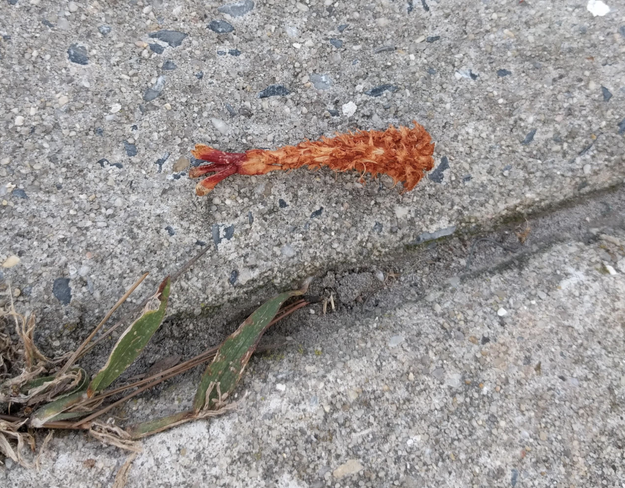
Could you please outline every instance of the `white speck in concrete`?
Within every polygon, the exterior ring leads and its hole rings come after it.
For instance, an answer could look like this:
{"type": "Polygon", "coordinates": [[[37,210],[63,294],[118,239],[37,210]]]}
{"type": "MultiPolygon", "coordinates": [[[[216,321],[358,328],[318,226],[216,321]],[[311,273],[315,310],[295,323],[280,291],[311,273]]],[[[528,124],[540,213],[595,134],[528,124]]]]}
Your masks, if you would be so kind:
{"type": "Polygon", "coordinates": [[[333,471],[333,476],[338,479],[342,478],[349,475],[358,473],[364,468],[358,459],[350,459],[345,463],[340,466],[333,471]]]}
{"type": "Polygon", "coordinates": [[[24,120],[25,120],[23,116],[17,116],[14,122],[16,126],[23,126],[24,124],[24,120]]]}
{"type": "Polygon", "coordinates": [[[589,0],[587,6],[587,10],[594,16],[604,16],[610,12],[610,7],[601,0],[589,0]]]}
{"type": "Polygon", "coordinates": [[[395,214],[398,219],[401,219],[405,217],[409,214],[410,208],[401,206],[396,206],[395,209],[395,214]]]}
{"type": "Polygon", "coordinates": [[[293,249],[291,245],[287,244],[281,248],[281,253],[286,257],[290,258],[295,256],[297,252],[293,249]]]}
{"type": "Polygon", "coordinates": [[[11,268],[15,266],[20,262],[20,258],[19,257],[15,255],[11,255],[6,259],[2,265],[3,268],[11,268]]]}
{"type": "Polygon", "coordinates": [[[501,317],[508,315],[508,311],[503,308],[499,308],[498,312],[497,310],[497,315],[501,317]]]}
{"type": "Polygon", "coordinates": [[[350,117],[354,115],[357,109],[357,105],[352,101],[342,105],[342,112],[345,116],[350,117]]]}
{"type": "Polygon", "coordinates": [[[211,121],[215,128],[220,132],[225,135],[229,133],[230,129],[228,125],[223,120],[216,118],[211,118],[211,121]]]}

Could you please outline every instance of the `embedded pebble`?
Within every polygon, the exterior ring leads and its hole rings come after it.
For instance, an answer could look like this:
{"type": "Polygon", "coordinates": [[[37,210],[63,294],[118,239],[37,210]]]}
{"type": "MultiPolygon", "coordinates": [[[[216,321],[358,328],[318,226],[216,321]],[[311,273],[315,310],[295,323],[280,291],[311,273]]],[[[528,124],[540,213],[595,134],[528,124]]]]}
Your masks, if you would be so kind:
{"type": "Polygon", "coordinates": [[[512,74],[512,72],[506,69],[499,69],[497,72],[497,76],[500,77],[504,77],[508,76],[512,74]]]}
{"type": "Polygon", "coordinates": [[[83,46],[76,44],[72,44],[69,48],[67,52],[69,60],[75,64],[84,65],[88,65],[89,59],[87,53],[87,49],[83,46]]]}
{"type": "Polygon", "coordinates": [[[350,117],[354,115],[357,109],[357,105],[352,101],[342,105],[342,112],[345,116],[350,117]]]}
{"type": "Polygon", "coordinates": [[[610,8],[607,4],[600,0],[589,0],[587,5],[587,9],[594,17],[599,16],[604,16],[610,12],[610,8]]]}
{"type": "Polygon", "coordinates": [[[223,20],[213,20],[208,24],[207,28],[219,34],[229,33],[234,31],[234,27],[229,23],[223,20]]]}
{"type": "Polygon", "coordinates": [[[172,168],[174,172],[179,172],[184,170],[190,166],[190,161],[189,159],[185,157],[181,157],[174,163],[173,168],[172,168]]]}
{"type": "Polygon", "coordinates": [[[175,70],[177,67],[175,63],[173,61],[169,60],[162,65],[162,69],[165,70],[175,70]]]}
{"type": "Polygon", "coordinates": [[[71,289],[69,284],[71,280],[68,278],[58,278],[54,280],[52,290],[53,294],[58,301],[64,305],[68,305],[71,301],[72,296],[71,289]]]}
{"type": "Polygon", "coordinates": [[[330,39],[330,44],[336,48],[342,48],[343,46],[343,41],[338,39],[330,39]]]}
{"type": "Polygon", "coordinates": [[[154,43],[150,43],[149,46],[150,50],[158,54],[162,54],[164,52],[165,48],[159,44],[154,43]]]}
{"type": "Polygon", "coordinates": [[[16,118],[15,116],[14,124],[17,126],[23,126],[25,120],[23,116],[17,116],[16,118]]]}
{"type": "Polygon", "coordinates": [[[144,101],[151,101],[155,99],[160,95],[164,88],[166,79],[164,76],[159,76],[156,82],[152,87],[147,89],[143,97],[144,101]]]}
{"type": "Polygon", "coordinates": [[[396,347],[404,341],[404,337],[399,335],[397,335],[391,337],[388,343],[388,346],[392,348],[396,347]]]}
{"type": "Polygon", "coordinates": [[[532,142],[537,131],[537,129],[532,129],[526,136],[524,140],[520,143],[523,145],[528,145],[532,142]]]}
{"type": "Polygon", "coordinates": [[[3,262],[2,267],[5,268],[11,268],[15,266],[20,263],[20,259],[19,257],[15,255],[11,255],[3,262]]]}
{"type": "Polygon", "coordinates": [[[258,94],[258,98],[266,98],[276,96],[286,96],[291,92],[284,86],[279,84],[275,84],[269,86],[263,90],[258,94]]]}
{"type": "Polygon", "coordinates": [[[608,102],[612,97],[613,96],[609,89],[604,86],[601,86],[603,98],[605,102],[608,102]]]}
{"type": "Polygon", "coordinates": [[[282,384],[276,384],[276,390],[277,390],[281,392],[285,392],[286,390],[286,385],[282,384]]]}
{"type": "Polygon", "coordinates": [[[220,119],[216,118],[211,118],[211,122],[216,129],[221,133],[225,135],[229,133],[230,129],[227,123],[220,119]]]}
{"type": "Polygon", "coordinates": [[[340,479],[346,476],[352,475],[358,473],[364,469],[363,465],[362,465],[358,459],[351,459],[346,462],[335,469],[332,473],[335,478],[340,479]]]}
{"type": "Polygon", "coordinates": [[[325,90],[329,89],[332,85],[332,81],[327,74],[316,74],[310,74],[310,80],[315,88],[321,90],[325,90]]]}
{"type": "Polygon", "coordinates": [[[443,368],[439,367],[436,367],[431,373],[432,376],[436,379],[440,381],[443,381],[445,376],[445,372],[443,368]]]}
{"type": "Polygon", "coordinates": [[[218,9],[219,12],[229,15],[234,18],[243,16],[253,10],[254,6],[254,1],[250,0],[240,0],[240,1],[227,4],[220,7],[218,9]]]}
{"type": "Polygon", "coordinates": [[[497,314],[499,317],[503,317],[508,315],[508,311],[503,308],[499,308],[497,312],[497,314]]]}
{"type": "Polygon", "coordinates": [[[372,97],[380,97],[383,93],[387,91],[394,92],[398,90],[399,88],[391,84],[385,84],[378,86],[371,89],[364,93],[372,97]]]}
{"type": "Polygon", "coordinates": [[[439,165],[432,171],[428,174],[428,178],[432,181],[439,184],[443,182],[444,176],[443,172],[449,168],[449,162],[447,156],[443,156],[439,165]]]}
{"type": "Polygon", "coordinates": [[[99,32],[104,36],[108,35],[111,31],[112,29],[110,26],[106,25],[102,25],[98,27],[99,32]]]}
{"type": "Polygon", "coordinates": [[[290,258],[296,256],[296,252],[288,243],[281,248],[281,252],[285,257],[290,258]]]}
{"type": "Polygon", "coordinates": [[[136,145],[127,141],[124,141],[124,148],[126,153],[128,157],[133,157],[137,155],[137,150],[136,145]]]}
{"type": "Polygon", "coordinates": [[[148,34],[150,38],[154,38],[166,43],[171,47],[177,47],[181,45],[183,41],[187,36],[187,34],[178,31],[170,30],[162,30],[148,34]]]}

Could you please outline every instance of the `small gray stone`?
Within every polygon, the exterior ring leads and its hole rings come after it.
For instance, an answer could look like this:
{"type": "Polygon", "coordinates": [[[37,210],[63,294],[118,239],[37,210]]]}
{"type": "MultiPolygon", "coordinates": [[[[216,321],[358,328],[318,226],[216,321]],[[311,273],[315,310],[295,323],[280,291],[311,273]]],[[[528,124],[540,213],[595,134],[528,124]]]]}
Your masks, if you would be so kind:
{"type": "Polygon", "coordinates": [[[433,43],[439,40],[440,40],[440,36],[430,36],[432,37],[427,37],[426,40],[427,43],[433,43]]]}
{"type": "Polygon", "coordinates": [[[172,61],[171,60],[167,60],[164,64],[163,62],[162,69],[165,70],[174,70],[177,68],[176,64],[172,61]]]}
{"type": "Polygon", "coordinates": [[[230,33],[234,31],[234,27],[229,23],[223,20],[213,20],[208,24],[207,28],[219,34],[230,33]]]}
{"type": "Polygon", "coordinates": [[[294,257],[296,254],[296,252],[288,243],[281,248],[281,252],[285,257],[290,258],[294,257]]]}
{"type": "Polygon", "coordinates": [[[183,41],[187,36],[187,34],[178,31],[170,30],[161,30],[149,34],[149,38],[154,38],[162,41],[166,43],[171,47],[177,47],[181,45],[183,41]]]}
{"type": "Polygon", "coordinates": [[[230,285],[234,286],[236,283],[238,279],[239,275],[239,271],[235,269],[236,270],[232,270],[228,282],[229,280],[230,285]]]}
{"type": "Polygon", "coordinates": [[[258,96],[260,98],[266,98],[276,96],[286,96],[291,92],[284,86],[279,84],[275,84],[269,86],[260,92],[258,96]]]}
{"type": "Polygon", "coordinates": [[[440,381],[443,381],[444,379],[445,373],[443,368],[442,367],[438,367],[433,370],[431,374],[434,378],[440,381]]]}
{"type": "Polygon", "coordinates": [[[524,140],[520,143],[523,145],[528,145],[532,142],[537,131],[537,129],[532,129],[526,136],[524,140]]]}
{"type": "Polygon", "coordinates": [[[381,96],[384,92],[388,91],[393,92],[397,91],[399,88],[394,85],[390,84],[383,84],[369,90],[364,93],[372,97],[377,97],[381,96]]]}
{"type": "Polygon", "coordinates": [[[158,54],[162,54],[164,52],[165,48],[159,44],[155,43],[150,43],[149,46],[150,50],[158,54]]]}
{"type": "Polygon", "coordinates": [[[423,233],[418,236],[415,242],[417,244],[437,239],[451,235],[455,232],[457,226],[452,226],[430,233],[423,233]]]}
{"type": "Polygon", "coordinates": [[[157,80],[153,87],[147,89],[143,97],[144,101],[151,101],[158,97],[161,93],[165,85],[166,78],[164,76],[160,76],[157,80]]]}
{"type": "Polygon", "coordinates": [[[506,69],[499,69],[497,72],[497,76],[500,77],[504,77],[508,76],[512,74],[511,71],[510,71],[506,69]]]}
{"type": "Polygon", "coordinates": [[[99,32],[104,36],[108,35],[111,31],[112,29],[110,26],[106,25],[102,25],[98,27],[99,32]]]}
{"type": "Polygon", "coordinates": [[[133,157],[137,155],[137,150],[136,145],[127,141],[124,141],[124,148],[128,157],[133,157]]]}
{"type": "Polygon", "coordinates": [[[69,60],[73,63],[83,65],[87,65],[89,61],[88,57],[87,50],[84,46],[81,46],[77,44],[72,44],[69,48],[67,52],[69,60]]]}
{"type": "Polygon", "coordinates": [[[320,207],[320,208],[313,212],[312,211],[310,218],[312,218],[310,219],[319,217],[322,215],[324,208],[325,207],[320,207]]]}
{"type": "Polygon", "coordinates": [[[330,44],[336,48],[342,48],[343,46],[343,41],[339,39],[330,39],[330,44]]]}
{"type": "Polygon", "coordinates": [[[440,163],[428,176],[429,179],[434,182],[439,184],[443,182],[444,175],[443,172],[449,168],[449,162],[447,157],[443,156],[440,163]]]}
{"type": "Polygon", "coordinates": [[[71,301],[71,289],[69,285],[71,279],[67,278],[58,278],[54,280],[52,291],[54,296],[64,305],[68,305],[71,301]]]}
{"type": "Polygon", "coordinates": [[[603,86],[601,88],[604,101],[607,102],[611,99],[613,95],[612,94],[609,89],[603,86]]]}
{"type": "Polygon", "coordinates": [[[218,8],[219,12],[229,15],[232,17],[241,17],[248,13],[253,9],[255,5],[252,0],[242,0],[235,2],[224,5],[218,8]]]}
{"type": "Polygon", "coordinates": [[[332,85],[332,81],[327,74],[316,74],[310,74],[310,80],[315,88],[321,90],[325,90],[329,89],[332,85]]]}
{"type": "Polygon", "coordinates": [[[388,346],[392,348],[396,347],[404,341],[404,337],[400,335],[396,335],[391,337],[388,343],[388,346]]]}
{"type": "Polygon", "coordinates": [[[12,197],[17,198],[24,199],[28,199],[28,197],[24,189],[15,188],[12,192],[11,195],[12,197]]]}

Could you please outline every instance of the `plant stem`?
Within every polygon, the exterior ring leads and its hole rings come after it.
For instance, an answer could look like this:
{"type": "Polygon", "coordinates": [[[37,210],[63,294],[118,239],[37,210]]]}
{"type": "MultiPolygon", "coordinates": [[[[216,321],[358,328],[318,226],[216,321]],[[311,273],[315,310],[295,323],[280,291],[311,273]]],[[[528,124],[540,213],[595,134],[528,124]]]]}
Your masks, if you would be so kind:
{"type": "Polygon", "coordinates": [[[145,279],[149,273],[145,273],[142,277],[137,280],[131,287],[118,301],[109,311],[106,315],[85,340],[76,350],[57,374],[56,376],[64,375],[73,364],[96,334],[109,319],[112,315],[126,300],[132,293],[145,279]]]}

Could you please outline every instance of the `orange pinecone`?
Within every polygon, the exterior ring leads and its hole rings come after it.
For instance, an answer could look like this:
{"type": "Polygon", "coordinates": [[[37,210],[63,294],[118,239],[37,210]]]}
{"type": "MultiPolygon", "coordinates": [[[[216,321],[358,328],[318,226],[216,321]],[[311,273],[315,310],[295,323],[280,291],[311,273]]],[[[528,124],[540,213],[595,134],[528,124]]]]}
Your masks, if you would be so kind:
{"type": "Polygon", "coordinates": [[[336,171],[356,170],[363,174],[368,172],[374,177],[380,174],[388,174],[395,183],[402,182],[406,191],[412,190],[423,177],[434,165],[433,155],[434,145],[428,132],[419,123],[413,122],[414,128],[402,127],[396,128],[392,126],[385,131],[359,131],[355,133],[339,134],[333,138],[322,137],[319,141],[307,140],[295,146],[286,146],[273,150],[250,150],[244,153],[226,153],[202,144],[196,145],[192,153],[195,158],[212,162],[192,169],[188,175],[192,178],[199,177],[209,173],[216,173],[199,182],[196,187],[196,193],[200,196],[206,195],[221,181],[232,174],[253,175],[261,175],[276,170],[291,170],[306,166],[312,169],[317,169],[324,166],[336,171]]]}

